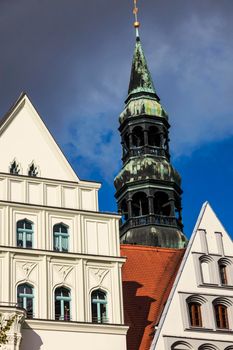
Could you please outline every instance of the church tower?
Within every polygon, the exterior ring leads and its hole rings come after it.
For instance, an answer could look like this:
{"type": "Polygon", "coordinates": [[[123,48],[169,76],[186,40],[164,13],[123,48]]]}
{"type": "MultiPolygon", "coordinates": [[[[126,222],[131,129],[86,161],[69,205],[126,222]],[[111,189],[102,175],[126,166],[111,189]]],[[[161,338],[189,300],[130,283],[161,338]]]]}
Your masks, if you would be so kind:
{"type": "Polygon", "coordinates": [[[139,34],[139,23],[137,17],[138,9],[134,0],[134,7],[136,35],[136,43],[133,58],[129,87],[124,109],[119,118],[122,149],[122,169],[116,177],[114,183],[116,190],[115,195],[119,212],[122,216],[120,227],[120,237],[122,243],[179,248],[184,247],[186,239],[183,233],[181,197],[181,178],[170,162],[169,143],[169,127],[168,116],[161,104],[153,83],[143,50],[139,34]]]}

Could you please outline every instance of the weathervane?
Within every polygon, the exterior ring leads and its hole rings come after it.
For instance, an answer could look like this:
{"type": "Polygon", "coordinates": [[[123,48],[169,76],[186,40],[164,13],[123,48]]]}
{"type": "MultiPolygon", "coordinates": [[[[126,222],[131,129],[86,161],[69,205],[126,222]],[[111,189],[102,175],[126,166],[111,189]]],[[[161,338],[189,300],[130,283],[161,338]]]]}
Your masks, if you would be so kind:
{"type": "Polygon", "coordinates": [[[138,12],[137,1],[139,0],[134,0],[134,7],[133,12],[135,17],[134,26],[136,30],[136,37],[139,37],[139,30],[140,22],[138,20],[138,12]]]}

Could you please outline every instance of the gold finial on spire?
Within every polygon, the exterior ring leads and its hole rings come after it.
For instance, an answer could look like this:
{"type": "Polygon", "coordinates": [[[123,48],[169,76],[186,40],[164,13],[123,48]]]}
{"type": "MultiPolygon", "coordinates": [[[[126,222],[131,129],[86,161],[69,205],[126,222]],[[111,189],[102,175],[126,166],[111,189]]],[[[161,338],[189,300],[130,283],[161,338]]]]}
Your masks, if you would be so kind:
{"type": "Polygon", "coordinates": [[[136,37],[139,37],[139,30],[140,22],[138,20],[138,12],[137,1],[139,0],[134,0],[134,6],[133,13],[135,17],[134,28],[135,26],[136,32],[136,37]]]}

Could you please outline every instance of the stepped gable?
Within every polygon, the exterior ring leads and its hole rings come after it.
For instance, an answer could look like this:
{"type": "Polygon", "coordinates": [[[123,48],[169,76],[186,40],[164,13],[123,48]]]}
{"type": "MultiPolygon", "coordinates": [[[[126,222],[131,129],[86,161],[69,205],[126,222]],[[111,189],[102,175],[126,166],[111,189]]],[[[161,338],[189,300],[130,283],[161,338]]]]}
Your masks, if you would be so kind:
{"type": "Polygon", "coordinates": [[[125,244],[121,246],[121,255],[128,258],[123,267],[123,291],[124,301],[125,323],[130,327],[127,336],[127,350],[149,350],[152,341],[154,336],[154,328],[158,323],[171,289],[179,267],[184,254],[185,249],[178,249],[162,248],[134,245],[129,245],[125,244]]]}

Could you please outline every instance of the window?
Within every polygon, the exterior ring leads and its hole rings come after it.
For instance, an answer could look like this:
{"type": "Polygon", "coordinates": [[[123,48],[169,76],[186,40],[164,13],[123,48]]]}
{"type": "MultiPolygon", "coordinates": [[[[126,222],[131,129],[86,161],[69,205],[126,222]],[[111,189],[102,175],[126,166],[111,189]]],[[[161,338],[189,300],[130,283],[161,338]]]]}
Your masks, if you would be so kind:
{"type": "Polygon", "coordinates": [[[160,192],[156,192],[154,196],[154,212],[156,215],[169,216],[171,215],[171,206],[170,202],[171,202],[167,193],[159,191],[160,192]]]}
{"type": "Polygon", "coordinates": [[[28,248],[32,248],[33,244],[33,223],[30,221],[26,219],[25,219],[17,222],[17,247],[28,248]]]}
{"type": "Polygon", "coordinates": [[[226,306],[222,304],[217,304],[214,306],[215,312],[215,316],[217,328],[224,329],[229,329],[228,317],[227,312],[227,306],[226,306]]]}
{"type": "Polygon", "coordinates": [[[67,226],[62,223],[54,225],[53,230],[53,231],[54,251],[60,251],[67,252],[68,250],[68,243],[69,237],[68,230],[68,226],[67,226]]]}
{"type": "Polygon", "coordinates": [[[222,285],[226,285],[228,284],[227,277],[227,266],[221,262],[219,264],[219,269],[220,281],[222,285]]]}
{"type": "Polygon", "coordinates": [[[61,320],[68,321],[71,319],[70,316],[70,308],[71,298],[70,291],[68,288],[62,287],[58,287],[60,288],[56,288],[55,293],[55,319],[57,320],[61,320]]]}
{"type": "Polygon", "coordinates": [[[171,346],[171,350],[186,350],[193,349],[193,347],[188,343],[184,341],[179,341],[175,343],[171,346]]]}
{"type": "Polygon", "coordinates": [[[121,222],[123,225],[128,219],[128,208],[126,200],[125,199],[121,202],[120,207],[120,214],[122,215],[121,222]]]}
{"type": "Polygon", "coordinates": [[[198,303],[193,302],[188,304],[190,320],[190,323],[192,327],[202,327],[201,309],[201,305],[198,303]]]}
{"type": "Polygon", "coordinates": [[[144,215],[148,215],[149,211],[149,207],[147,195],[143,192],[138,192],[134,194],[132,198],[132,216],[135,217],[144,215]]]}
{"type": "Polygon", "coordinates": [[[211,344],[205,344],[201,345],[198,349],[199,350],[217,350],[219,349],[215,346],[211,344]]]}
{"type": "Polygon", "coordinates": [[[200,265],[201,269],[202,283],[211,283],[215,282],[213,280],[215,265],[213,260],[210,256],[206,255],[202,255],[200,258],[200,265]]]}
{"type": "Polygon", "coordinates": [[[97,323],[104,323],[108,322],[107,315],[107,300],[106,293],[100,290],[94,290],[91,295],[92,313],[92,322],[97,323]]]}
{"type": "Polygon", "coordinates": [[[29,318],[33,318],[33,299],[34,297],[33,292],[33,288],[31,285],[27,284],[22,284],[18,286],[17,291],[17,303],[19,307],[24,308],[27,312],[27,317],[29,318]]]}
{"type": "Polygon", "coordinates": [[[134,128],[132,132],[132,142],[134,147],[140,147],[144,145],[144,136],[142,127],[138,126],[134,128]]]}

